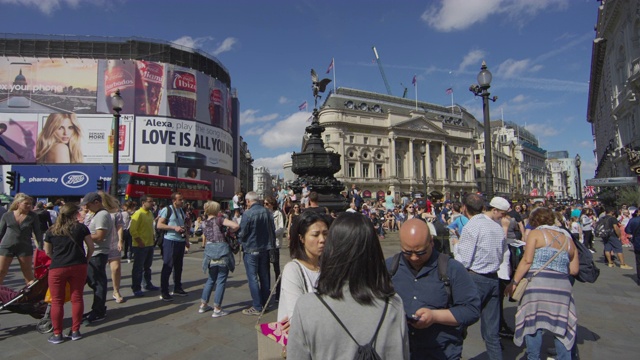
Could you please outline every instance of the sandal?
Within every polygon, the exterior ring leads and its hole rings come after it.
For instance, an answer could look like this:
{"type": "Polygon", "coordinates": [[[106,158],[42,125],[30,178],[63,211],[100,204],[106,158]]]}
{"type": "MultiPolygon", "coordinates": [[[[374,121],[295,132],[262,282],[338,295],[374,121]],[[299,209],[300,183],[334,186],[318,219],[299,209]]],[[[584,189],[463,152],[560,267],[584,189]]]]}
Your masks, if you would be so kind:
{"type": "Polygon", "coordinates": [[[115,300],[116,303],[123,303],[125,301],[124,299],[119,293],[115,292],[114,291],[113,295],[112,295],[115,300]]]}

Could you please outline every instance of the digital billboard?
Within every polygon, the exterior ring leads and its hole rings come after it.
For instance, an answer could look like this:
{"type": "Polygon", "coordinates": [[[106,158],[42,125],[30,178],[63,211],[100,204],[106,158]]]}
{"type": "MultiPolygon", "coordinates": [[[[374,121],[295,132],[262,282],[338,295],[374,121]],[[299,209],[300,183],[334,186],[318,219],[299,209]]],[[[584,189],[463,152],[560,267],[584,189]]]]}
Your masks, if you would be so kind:
{"type": "Polygon", "coordinates": [[[40,164],[107,163],[112,162],[114,137],[119,136],[120,163],[174,164],[176,152],[184,156],[178,160],[191,161],[189,167],[212,170],[230,174],[234,172],[234,157],[238,125],[233,122],[231,91],[227,84],[204,73],[176,65],[142,60],[126,60],[6,57],[7,62],[0,62],[0,163],[40,164]],[[124,101],[119,129],[112,129],[113,119],[111,97],[118,89],[124,101]]]}

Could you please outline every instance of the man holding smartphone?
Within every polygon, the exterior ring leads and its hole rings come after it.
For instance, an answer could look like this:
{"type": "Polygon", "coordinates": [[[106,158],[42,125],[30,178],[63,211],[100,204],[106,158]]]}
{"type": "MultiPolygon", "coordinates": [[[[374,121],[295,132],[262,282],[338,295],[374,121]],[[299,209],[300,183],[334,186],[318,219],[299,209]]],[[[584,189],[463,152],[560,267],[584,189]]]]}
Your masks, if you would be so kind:
{"type": "Polygon", "coordinates": [[[434,243],[427,224],[420,219],[412,219],[405,222],[400,229],[401,252],[386,261],[396,291],[402,298],[409,326],[410,356],[411,360],[428,359],[460,359],[465,329],[477,321],[480,315],[480,299],[475,284],[462,264],[439,253],[434,247],[434,243]],[[446,271],[439,270],[440,265],[446,266],[446,271]]]}

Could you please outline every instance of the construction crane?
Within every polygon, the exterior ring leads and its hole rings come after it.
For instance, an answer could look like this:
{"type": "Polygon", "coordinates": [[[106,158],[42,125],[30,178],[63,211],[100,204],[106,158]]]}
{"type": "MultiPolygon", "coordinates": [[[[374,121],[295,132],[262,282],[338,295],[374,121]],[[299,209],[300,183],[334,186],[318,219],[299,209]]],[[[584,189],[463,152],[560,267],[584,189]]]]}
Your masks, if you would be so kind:
{"type": "Polygon", "coordinates": [[[379,57],[375,46],[372,47],[375,57],[375,59],[377,63],[384,82],[387,92],[388,95],[392,95],[390,86],[386,77],[381,61],[379,57]]]}

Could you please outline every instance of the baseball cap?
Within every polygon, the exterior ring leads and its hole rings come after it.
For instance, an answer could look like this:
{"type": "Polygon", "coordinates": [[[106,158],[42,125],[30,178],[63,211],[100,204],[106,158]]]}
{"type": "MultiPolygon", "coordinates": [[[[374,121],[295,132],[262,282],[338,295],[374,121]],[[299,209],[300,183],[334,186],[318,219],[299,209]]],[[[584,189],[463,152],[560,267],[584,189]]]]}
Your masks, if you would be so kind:
{"type": "Polygon", "coordinates": [[[638,211],[637,207],[633,206],[629,207],[628,209],[630,213],[630,215],[634,215],[635,212],[636,214],[637,209],[638,211]]]}
{"type": "Polygon", "coordinates": [[[451,200],[447,200],[443,203],[448,204],[452,203],[452,201],[451,200]]]}
{"type": "Polygon", "coordinates": [[[49,209],[53,209],[54,208],[54,204],[52,202],[48,202],[45,206],[45,208],[49,209]]]}
{"type": "Polygon", "coordinates": [[[89,203],[96,201],[96,200],[102,202],[102,198],[98,193],[94,192],[91,192],[87,194],[83,198],[80,203],[81,206],[83,206],[89,203]]]}
{"type": "Polygon", "coordinates": [[[494,197],[489,204],[490,207],[495,208],[499,210],[505,211],[509,211],[510,207],[510,205],[509,201],[504,198],[500,197],[494,197]]]}

